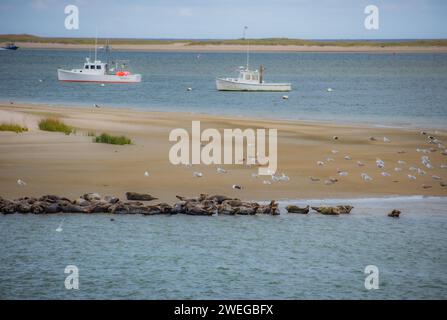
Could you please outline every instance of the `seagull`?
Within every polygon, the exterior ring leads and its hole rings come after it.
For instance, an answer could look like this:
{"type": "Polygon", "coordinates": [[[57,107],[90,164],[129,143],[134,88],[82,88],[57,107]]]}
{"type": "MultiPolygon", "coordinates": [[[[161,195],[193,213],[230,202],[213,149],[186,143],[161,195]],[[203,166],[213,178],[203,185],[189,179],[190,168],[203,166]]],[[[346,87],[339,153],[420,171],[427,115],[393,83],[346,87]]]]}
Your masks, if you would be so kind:
{"type": "Polygon", "coordinates": [[[404,165],[407,163],[405,161],[399,160],[396,162],[400,165],[404,165]]]}
{"type": "Polygon", "coordinates": [[[385,172],[381,172],[381,175],[385,177],[391,176],[389,173],[385,172]]]}
{"type": "Polygon", "coordinates": [[[311,181],[315,182],[320,181],[320,179],[312,176],[309,177],[311,181]]]}
{"type": "Polygon", "coordinates": [[[332,152],[331,150],[332,154],[336,154],[340,151],[336,150],[332,150],[332,152]]]}
{"type": "Polygon", "coordinates": [[[219,167],[218,169],[217,167],[217,172],[220,173],[227,173],[227,170],[224,169],[219,167]]]}
{"type": "Polygon", "coordinates": [[[189,87],[188,86],[187,91],[192,91],[192,89],[193,88],[189,87]]]}
{"type": "Polygon", "coordinates": [[[437,180],[442,180],[442,178],[436,175],[432,175],[432,179],[437,180]]]}
{"type": "Polygon", "coordinates": [[[340,171],[337,173],[341,176],[347,176],[348,174],[348,172],[344,171],[340,171]]]}
{"type": "Polygon", "coordinates": [[[63,228],[62,229],[63,221],[64,220],[62,220],[58,227],[54,230],[57,232],[62,232],[63,228]]]}
{"type": "Polygon", "coordinates": [[[423,170],[419,169],[417,171],[419,175],[424,175],[427,173],[423,170]]]}
{"type": "Polygon", "coordinates": [[[385,137],[383,137],[383,141],[386,143],[392,142],[391,141],[389,138],[385,137]]]}
{"type": "Polygon", "coordinates": [[[322,161],[317,161],[317,165],[319,166],[323,166],[324,164],[324,162],[322,161]]]}
{"type": "Polygon", "coordinates": [[[28,184],[24,181],[20,179],[18,179],[17,182],[18,185],[22,187],[27,185],[28,184]]]}
{"type": "Polygon", "coordinates": [[[360,167],[362,167],[366,165],[360,161],[357,161],[357,165],[360,167]]]}
{"type": "Polygon", "coordinates": [[[395,166],[394,171],[398,172],[402,171],[402,168],[398,167],[396,167],[395,166]]]}
{"type": "Polygon", "coordinates": [[[289,97],[288,95],[284,95],[283,94],[282,99],[286,100],[290,98],[289,97]]]}
{"type": "Polygon", "coordinates": [[[373,180],[369,175],[365,173],[361,173],[361,176],[365,182],[369,182],[373,180]]]}
{"type": "Polygon", "coordinates": [[[265,180],[264,179],[263,184],[267,185],[271,185],[271,181],[267,180],[265,180]]]}
{"type": "Polygon", "coordinates": [[[383,160],[379,159],[377,159],[376,162],[377,167],[381,169],[383,169],[385,166],[385,164],[383,160]]]}
{"type": "Polygon", "coordinates": [[[442,169],[447,169],[447,165],[443,164],[441,164],[440,167],[442,169]]]}
{"type": "Polygon", "coordinates": [[[201,172],[195,172],[197,171],[193,172],[193,176],[196,177],[202,177],[203,175],[203,173],[201,172]]]}
{"type": "Polygon", "coordinates": [[[95,104],[92,105],[96,108],[100,108],[100,106],[99,105],[95,103],[95,104]]]}
{"type": "Polygon", "coordinates": [[[337,136],[333,136],[332,138],[333,140],[337,140],[340,138],[337,136]]]}
{"type": "Polygon", "coordinates": [[[145,177],[148,177],[149,176],[149,172],[147,171],[145,171],[144,174],[145,177]]]}
{"type": "Polygon", "coordinates": [[[327,88],[327,92],[332,92],[334,90],[331,88],[327,88]]]}
{"type": "Polygon", "coordinates": [[[331,185],[337,182],[338,182],[338,180],[333,178],[331,178],[329,179],[324,181],[324,184],[327,185],[331,185]]]}
{"type": "Polygon", "coordinates": [[[243,188],[241,186],[237,185],[233,185],[232,188],[235,189],[241,190],[243,188]]]}
{"type": "Polygon", "coordinates": [[[352,160],[352,158],[348,155],[347,155],[343,158],[346,160],[352,160]]]}
{"type": "Polygon", "coordinates": [[[408,178],[411,180],[416,180],[416,177],[413,175],[408,175],[408,178]]]}
{"type": "Polygon", "coordinates": [[[43,82],[43,80],[41,79],[37,80],[40,82],[43,82]]]}
{"type": "Polygon", "coordinates": [[[290,180],[290,179],[287,175],[286,176],[283,172],[280,178],[281,181],[285,181],[286,182],[290,180]]]}

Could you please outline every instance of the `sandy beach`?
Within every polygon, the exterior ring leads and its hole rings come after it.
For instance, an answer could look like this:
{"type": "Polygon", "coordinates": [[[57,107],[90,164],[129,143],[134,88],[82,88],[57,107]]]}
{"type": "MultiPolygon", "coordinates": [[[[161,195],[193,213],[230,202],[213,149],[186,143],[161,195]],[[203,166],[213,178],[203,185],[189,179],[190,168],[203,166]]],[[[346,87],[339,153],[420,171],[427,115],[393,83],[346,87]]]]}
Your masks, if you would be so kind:
{"type": "MultiPolygon", "coordinates": [[[[253,52],[344,52],[363,53],[367,52],[374,53],[447,53],[447,46],[388,46],[384,47],[376,46],[335,46],[327,45],[323,46],[305,45],[251,45],[249,49],[253,52]]],[[[170,44],[113,44],[113,50],[118,51],[135,51],[158,52],[245,52],[248,48],[244,45],[232,45],[228,44],[216,45],[189,45],[186,43],[174,43],[170,44]]],[[[43,43],[33,42],[15,42],[20,48],[33,49],[48,49],[71,50],[91,50],[92,45],[86,44],[43,43]]]]}
{"type": "Polygon", "coordinates": [[[440,181],[432,179],[433,175],[441,177],[445,182],[447,170],[440,165],[447,163],[447,158],[436,145],[427,143],[429,135],[434,135],[443,142],[447,137],[446,130],[432,130],[423,135],[416,129],[384,128],[290,121],[276,121],[176,113],[146,112],[129,109],[93,108],[15,104],[2,104],[0,108],[0,122],[20,123],[31,129],[25,133],[0,132],[0,195],[5,198],[54,194],[75,198],[87,192],[97,192],[103,195],[113,195],[123,198],[126,191],[149,193],[168,203],[175,201],[175,195],[194,196],[201,193],[222,194],[248,200],[338,198],[346,198],[409,195],[447,196],[447,188],[440,185],[440,181]],[[169,132],[175,128],[184,128],[191,131],[191,120],[201,120],[202,129],[211,127],[221,130],[225,128],[278,128],[278,173],[285,173],[291,181],[272,182],[269,186],[263,180],[271,180],[269,176],[251,177],[258,169],[244,165],[195,165],[191,168],[172,165],[168,158],[169,150],[174,143],[168,140],[169,132]],[[76,128],[76,134],[67,135],[39,130],[37,124],[40,118],[55,117],[76,128]],[[93,143],[88,131],[98,134],[104,132],[129,136],[134,144],[124,146],[93,143]],[[391,176],[383,176],[375,161],[379,158],[385,162],[385,169],[391,176]],[[420,161],[423,155],[429,156],[433,169],[427,169],[420,161]],[[411,166],[423,169],[427,174],[421,175],[409,170],[411,166]],[[367,173],[373,180],[365,183],[360,173],[367,173]],[[339,181],[327,186],[323,181],[334,177],[339,181]],[[229,171],[223,174],[216,173],[217,167],[223,167],[229,171]],[[23,187],[17,185],[17,178],[26,181],[27,185],[23,187]],[[203,178],[193,177],[193,171],[203,172],[203,178]],[[429,154],[417,152],[418,148],[427,150],[434,147],[429,154]],[[233,184],[242,185],[242,190],[231,189],[233,184]],[[348,176],[339,176],[338,171],[348,171],[348,176]],[[409,180],[408,174],[416,176],[416,180],[409,180]],[[395,172],[394,167],[401,167],[403,171],[395,172]],[[324,161],[324,166],[316,165],[318,161],[324,161]],[[320,180],[311,182],[310,176],[320,180]],[[365,166],[358,166],[357,161],[361,161],[365,166]],[[369,137],[376,137],[377,141],[371,141],[369,137]],[[391,142],[383,142],[385,136],[391,142]],[[398,164],[399,159],[407,164],[398,164]]]}

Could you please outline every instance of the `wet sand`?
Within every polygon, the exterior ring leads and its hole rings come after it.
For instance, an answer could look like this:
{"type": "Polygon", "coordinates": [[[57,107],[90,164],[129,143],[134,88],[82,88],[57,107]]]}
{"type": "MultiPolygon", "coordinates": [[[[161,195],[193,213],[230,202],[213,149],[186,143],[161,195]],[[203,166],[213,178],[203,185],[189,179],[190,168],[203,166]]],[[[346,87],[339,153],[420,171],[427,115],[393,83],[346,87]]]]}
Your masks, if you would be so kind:
{"type": "Polygon", "coordinates": [[[447,169],[441,168],[441,164],[447,164],[447,157],[436,144],[428,144],[428,135],[433,135],[444,143],[447,139],[447,130],[427,129],[427,135],[422,135],[419,129],[385,128],[369,127],[358,124],[348,125],[291,121],[277,121],[182,113],[146,112],[129,109],[93,108],[15,104],[0,104],[0,122],[12,122],[28,126],[30,130],[25,133],[0,132],[0,197],[9,198],[55,194],[75,198],[87,192],[97,192],[103,195],[114,195],[124,199],[124,192],[131,191],[149,193],[168,203],[175,202],[175,195],[195,196],[201,193],[220,194],[237,197],[246,200],[347,198],[418,195],[435,196],[447,196],[447,187],[443,187],[432,176],[438,176],[447,183],[447,169]],[[285,173],[291,180],[287,182],[274,182],[270,185],[264,184],[264,180],[272,181],[269,176],[251,177],[258,167],[241,165],[194,165],[190,168],[172,165],[168,159],[169,150],[174,143],[168,140],[169,132],[175,128],[184,128],[191,131],[191,120],[201,120],[201,129],[214,128],[221,130],[228,128],[278,128],[278,174],[285,173]],[[37,122],[43,117],[57,117],[76,128],[76,134],[68,135],[38,130],[37,122]],[[123,146],[93,143],[87,132],[122,134],[132,139],[134,144],[123,146]],[[384,177],[376,164],[377,157],[385,161],[385,170],[392,176],[384,177]],[[424,155],[429,157],[433,169],[427,169],[420,161],[424,155]],[[410,170],[412,166],[426,171],[424,176],[410,170]],[[360,173],[367,173],[373,180],[365,183],[360,173]],[[328,186],[323,182],[332,177],[339,181],[328,186]],[[216,172],[217,167],[224,167],[229,172],[222,174],[216,172]],[[203,178],[193,177],[193,171],[203,172],[203,178]],[[426,154],[415,151],[419,149],[436,149],[426,154]],[[26,186],[16,185],[17,178],[26,181],[26,186]],[[242,190],[231,189],[233,184],[242,185],[242,190]],[[338,171],[348,171],[348,176],[339,176],[338,171]],[[397,160],[404,160],[406,165],[398,165],[397,160]],[[402,172],[395,172],[394,167],[402,167],[402,172]],[[408,174],[416,176],[416,180],[409,180],[408,174]],[[366,166],[358,167],[357,161],[363,162],[366,166]],[[317,177],[320,181],[311,181],[310,176],[317,177]],[[317,165],[317,161],[324,161],[324,166],[317,165]],[[370,141],[371,136],[377,137],[377,141],[370,141]],[[350,156],[352,160],[345,160],[344,156],[350,156]],[[385,136],[391,142],[383,142],[385,136]],[[149,172],[149,177],[144,175],[145,170],[149,172]],[[340,151],[333,155],[332,150],[340,151]]]}

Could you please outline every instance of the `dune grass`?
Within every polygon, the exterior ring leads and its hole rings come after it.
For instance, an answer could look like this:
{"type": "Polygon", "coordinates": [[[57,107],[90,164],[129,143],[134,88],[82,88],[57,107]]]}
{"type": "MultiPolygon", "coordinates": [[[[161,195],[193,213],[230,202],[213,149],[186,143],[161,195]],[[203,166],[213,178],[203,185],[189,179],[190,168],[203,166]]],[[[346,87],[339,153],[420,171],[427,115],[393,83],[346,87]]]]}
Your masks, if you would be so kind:
{"type": "MultiPolygon", "coordinates": [[[[250,45],[269,45],[273,46],[278,45],[318,46],[322,47],[327,46],[352,47],[353,46],[379,47],[409,46],[412,47],[425,47],[430,46],[443,47],[447,46],[447,39],[431,39],[409,40],[395,40],[391,41],[371,40],[312,40],[284,38],[259,38],[250,40],[250,45]]],[[[181,43],[192,46],[197,45],[247,45],[246,39],[208,39],[204,40],[196,39],[146,39],[124,38],[111,39],[112,45],[147,45],[176,44],[181,43]]],[[[94,38],[43,37],[27,34],[2,34],[0,37],[0,42],[20,42],[43,43],[73,44],[90,45],[96,43],[94,38]]],[[[105,43],[106,39],[98,39],[99,44],[105,43]]]]}
{"type": "Polygon", "coordinates": [[[17,124],[7,123],[1,123],[0,126],[0,131],[11,131],[17,133],[25,132],[29,130],[28,129],[27,127],[23,127],[17,124]]]}
{"type": "Polygon", "coordinates": [[[124,136],[114,136],[106,133],[102,133],[102,134],[96,137],[95,137],[93,141],[97,143],[104,143],[117,145],[121,145],[132,144],[132,140],[124,136]]]}
{"type": "Polygon", "coordinates": [[[71,127],[67,125],[62,121],[58,119],[54,118],[45,118],[47,119],[43,119],[39,122],[39,126],[40,130],[48,131],[53,132],[62,132],[68,135],[75,132],[74,128],[71,127]]]}

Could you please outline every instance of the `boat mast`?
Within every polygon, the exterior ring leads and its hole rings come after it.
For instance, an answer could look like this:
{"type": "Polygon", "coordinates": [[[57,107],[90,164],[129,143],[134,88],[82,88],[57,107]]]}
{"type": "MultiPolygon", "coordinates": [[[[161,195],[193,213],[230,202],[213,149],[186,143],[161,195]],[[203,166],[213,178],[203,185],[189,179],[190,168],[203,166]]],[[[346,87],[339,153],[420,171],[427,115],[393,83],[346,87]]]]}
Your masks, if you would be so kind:
{"type": "Polygon", "coordinates": [[[247,40],[247,51],[246,55],[247,53],[246,64],[246,68],[248,71],[249,67],[249,54],[250,44],[249,39],[246,39],[246,31],[248,28],[248,26],[244,26],[243,36],[244,40],[247,40]]]}
{"type": "Polygon", "coordinates": [[[96,32],[95,43],[95,64],[97,60],[97,34],[96,32]]]}

